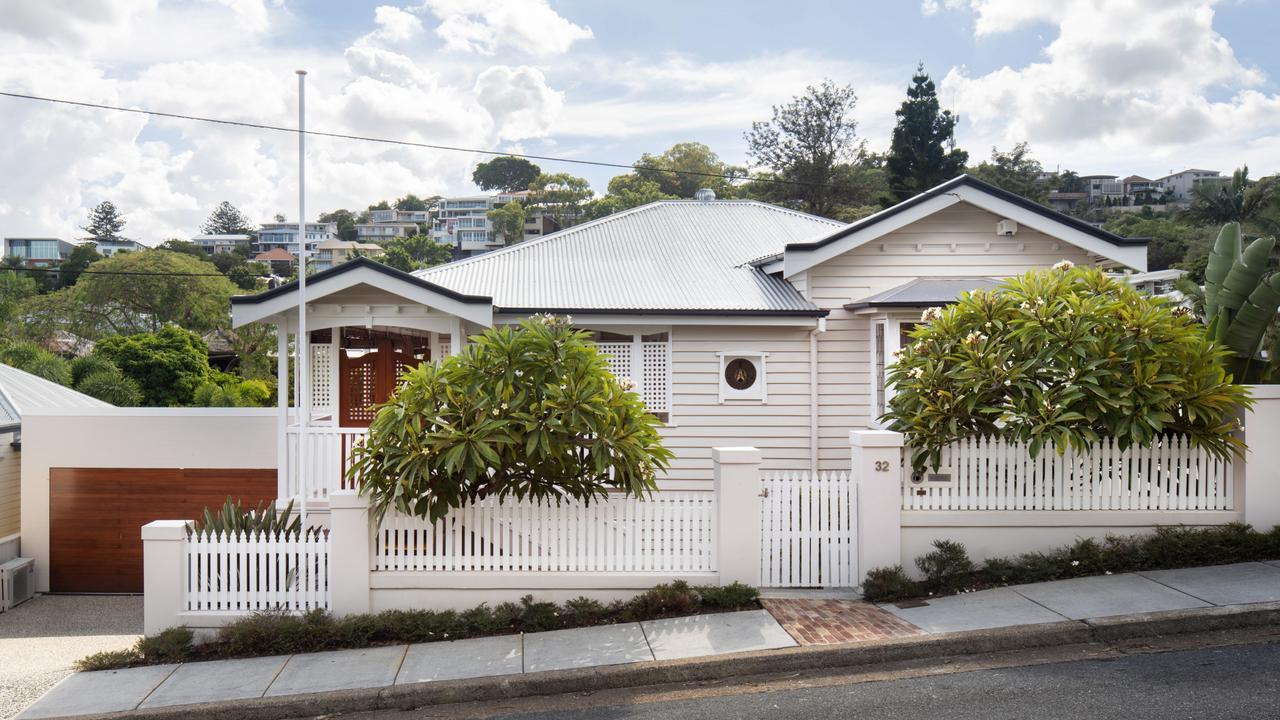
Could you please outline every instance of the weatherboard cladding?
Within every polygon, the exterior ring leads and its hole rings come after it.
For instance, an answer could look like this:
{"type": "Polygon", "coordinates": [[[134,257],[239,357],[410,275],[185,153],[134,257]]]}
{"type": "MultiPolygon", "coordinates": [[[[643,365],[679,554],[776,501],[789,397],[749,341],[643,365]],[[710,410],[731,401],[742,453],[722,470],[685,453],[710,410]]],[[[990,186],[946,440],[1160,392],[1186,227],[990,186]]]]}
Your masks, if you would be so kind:
{"type": "Polygon", "coordinates": [[[628,311],[814,313],[818,310],[783,279],[769,275],[749,264],[752,259],[780,252],[787,244],[815,239],[841,227],[842,223],[752,201],[663,201],[642,206],[487,254],[416,272],[418,277],[461,293],[492,296],[495,311],[628,311]]]}

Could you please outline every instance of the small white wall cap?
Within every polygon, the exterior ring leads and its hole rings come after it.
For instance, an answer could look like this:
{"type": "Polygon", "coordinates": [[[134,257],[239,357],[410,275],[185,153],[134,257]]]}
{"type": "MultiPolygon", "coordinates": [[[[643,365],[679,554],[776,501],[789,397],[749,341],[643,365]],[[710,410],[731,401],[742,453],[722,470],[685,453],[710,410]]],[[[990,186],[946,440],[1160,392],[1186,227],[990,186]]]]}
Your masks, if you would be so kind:
{"type": "Polygon", "coordinates": [[[330,510],[340,509],[363,508],[368,506],[368,499],[357,491],[349,489],[331,491],[328,495],[330,510]]]}
{"type": "Polygon", "coordinates": [[[874,447],[895,448],[904,446],[904,435],[898,432],[879,430],[851,430],[850,435],[850,445],[857,447],[874,447]]]}
{"type": "Polygon", "coordinates": [[[141,536],[143,540],[181,540],[187,537],[187,527],[194,523],[190,520],[155,520],[141,527],[141,536]]]}
{"type": "Polygon", "coordinates": [[[712,449],[713,461],[722,464],[743,464],[752,463],[757,464],[762,461],[762,454],[759,449],[752,447],[717,447],[712,449]]]}

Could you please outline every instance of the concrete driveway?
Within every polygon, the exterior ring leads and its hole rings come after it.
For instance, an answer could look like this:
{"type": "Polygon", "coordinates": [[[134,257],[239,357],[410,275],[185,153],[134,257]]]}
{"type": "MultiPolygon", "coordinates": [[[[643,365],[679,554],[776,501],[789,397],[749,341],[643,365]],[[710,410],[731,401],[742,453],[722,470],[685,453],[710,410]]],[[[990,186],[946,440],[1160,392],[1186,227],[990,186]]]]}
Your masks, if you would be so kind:
{"type": "Polygon", "coordinates": [[[0,615],[0,718],[10,718],[40,697],[49,688],[71,672],[72,663],[88,654],[104,650],[124,649],[132,645],[143,632],[142,596],[60,596],[42,595],[0,615]]]}

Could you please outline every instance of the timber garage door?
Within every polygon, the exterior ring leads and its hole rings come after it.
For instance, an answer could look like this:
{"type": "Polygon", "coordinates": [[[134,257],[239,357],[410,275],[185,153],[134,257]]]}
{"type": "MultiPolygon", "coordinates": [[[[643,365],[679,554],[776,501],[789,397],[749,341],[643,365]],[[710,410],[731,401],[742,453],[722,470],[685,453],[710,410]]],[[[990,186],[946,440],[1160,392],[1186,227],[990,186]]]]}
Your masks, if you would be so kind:
{"type": "Polygon", "coordinates": [[[143,589],[141,526],[156,519],[197,519],[205,507],[220,507],[229,495],[251,508],[261,501],[273,501],[277,491],[275,469],[141,469],[51,468],[50,473],[50,589],[54,592],[140,593],[143,589]]]}

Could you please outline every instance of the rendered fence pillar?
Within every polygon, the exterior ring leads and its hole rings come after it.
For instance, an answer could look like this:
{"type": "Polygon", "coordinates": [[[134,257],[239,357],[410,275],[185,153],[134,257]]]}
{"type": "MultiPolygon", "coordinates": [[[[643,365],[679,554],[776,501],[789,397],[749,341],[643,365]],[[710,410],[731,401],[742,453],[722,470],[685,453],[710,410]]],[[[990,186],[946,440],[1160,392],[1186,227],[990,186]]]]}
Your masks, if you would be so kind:
{"type": "Polygon", "coordinates": [[[864,578],[869,570],[880,567],[889,567],[901,564],[901,502],[901,459],[904,436],[900,433],[889,431],[866,431],[856,430],[850,432],[851,456],[851,470],[859,488],[858,501],[857,545],[859,578],[864,578]]]}
{"type": "Polygon", "coordinates": [[[144,634],[151,635],[181,624],[180,615],[185,608],[186,575],[185,558],[187,531],[190,521],[180,520],[160,520],[151,522],[140,528],[143,542],[144,600],[144,634]]]}
{"type": "Polygon", "coordinates": [[[761,451],[752,447],[722,447],[712,449],[714,469],[714,487],[716,495],[716,524],[719,574],[721,584],[742,583],[759,587],[761,580],[761,479],[760,475],[761,451]]]}
{"type": "Polygon", "coordinates": [[[371,548],[372,535],[369,520],[368,499],[353,490],[338,490],[330,493],[329,575],[331,610],[335,617],[370,612],[371,602],[370,594],[371,548]]]}
{"type": "MultiPolygon", "coordinates": [[[[1248,450],[1243,461],[1237,459],[1236,471],[1238,476],[1243,463],[1243,521],[1260,531],[1265,532],[1280,524],[1280,443],[1275,442],[1280,435],[1280,385],[1256,385],[1248,387],[1254,400],[1254,407],[1243,414],[1244,437],[1248,450]]],[[[1237,508],[1242,500],[1237,496],[1237,508]]]]}

